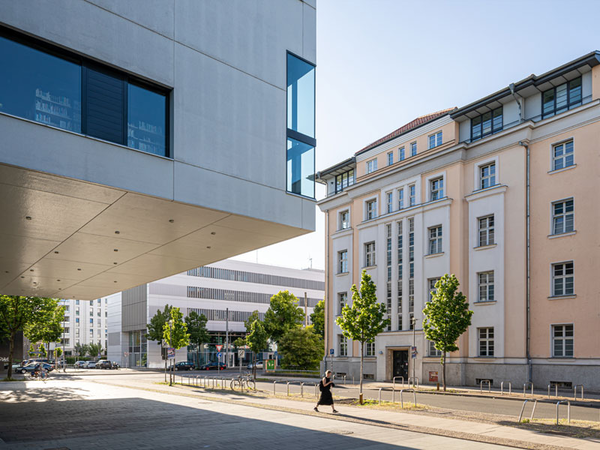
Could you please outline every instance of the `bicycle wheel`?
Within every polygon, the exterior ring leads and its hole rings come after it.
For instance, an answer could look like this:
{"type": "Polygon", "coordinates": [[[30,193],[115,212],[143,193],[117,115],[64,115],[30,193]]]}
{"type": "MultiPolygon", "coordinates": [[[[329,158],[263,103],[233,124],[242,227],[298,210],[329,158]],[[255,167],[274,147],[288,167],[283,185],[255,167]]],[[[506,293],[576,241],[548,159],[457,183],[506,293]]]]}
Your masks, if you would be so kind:
{"type": "Polygon", "coordinates": [[[254,380],[250,379],[246,381],[247,388],[251,390],[256,390],[256,384],[254,380]]]}
{"type": "Polygon", "coordinates": [[[232,390],[240,389],[240,380],[235,379],[231,381],[230,386],[232,390]]]}

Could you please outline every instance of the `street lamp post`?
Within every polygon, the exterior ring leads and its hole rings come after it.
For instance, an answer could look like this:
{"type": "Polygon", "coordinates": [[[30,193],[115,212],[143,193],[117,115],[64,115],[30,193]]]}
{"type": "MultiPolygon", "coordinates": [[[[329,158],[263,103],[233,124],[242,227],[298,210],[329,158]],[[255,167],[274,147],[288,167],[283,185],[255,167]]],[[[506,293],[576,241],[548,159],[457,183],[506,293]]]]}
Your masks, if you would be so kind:
{"type": "Polygon", "coordinates": [[[412,320],[413,334],[413,351],[411,355],[412,359],[413,359],[412,363],[413,381],[413,388],[415,384],[416,362],[416,325],[417,319],[413,316],[411,320],[412,320]]]}

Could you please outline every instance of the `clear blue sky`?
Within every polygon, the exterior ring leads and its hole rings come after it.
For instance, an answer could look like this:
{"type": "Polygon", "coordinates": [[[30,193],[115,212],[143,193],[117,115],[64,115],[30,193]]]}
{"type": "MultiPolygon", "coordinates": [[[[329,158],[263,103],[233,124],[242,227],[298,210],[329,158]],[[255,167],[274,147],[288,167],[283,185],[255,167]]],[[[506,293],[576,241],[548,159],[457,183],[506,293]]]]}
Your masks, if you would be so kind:
{"type": "MultiPolygon", "coordinates": [[[[353,155],[356,151],[419,116],[454,106],[460,107],[507,86],[532,74],[540,74],[600,48],[600,1],[454,0],[413,1],[393,0],[317,0],[317,172],[353,155]]],[[[306,269],[312,256],[313,268],[324,268],[324,252],[325,246],[323,214],[317,211],[317,232],[258,251],[258,262],[306,269]]],[[[256,262],[257,251],[239,258],[256,262]]],[[[317,198],[325,196],[323,189],[317,189],[317,198]]]]}

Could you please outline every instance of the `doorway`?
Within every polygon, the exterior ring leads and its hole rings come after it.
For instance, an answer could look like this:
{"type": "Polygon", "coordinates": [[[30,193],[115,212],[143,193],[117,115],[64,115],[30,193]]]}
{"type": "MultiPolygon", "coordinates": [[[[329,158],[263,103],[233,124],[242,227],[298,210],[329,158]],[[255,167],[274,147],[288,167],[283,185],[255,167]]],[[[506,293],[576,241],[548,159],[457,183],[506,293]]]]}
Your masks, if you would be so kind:
{"type": "Polygon", "coordinates": [[[398,350],[393,352],[393,360],[392,377],[402,376],[406,381],[408,378],[408,350],[398,350]]]}

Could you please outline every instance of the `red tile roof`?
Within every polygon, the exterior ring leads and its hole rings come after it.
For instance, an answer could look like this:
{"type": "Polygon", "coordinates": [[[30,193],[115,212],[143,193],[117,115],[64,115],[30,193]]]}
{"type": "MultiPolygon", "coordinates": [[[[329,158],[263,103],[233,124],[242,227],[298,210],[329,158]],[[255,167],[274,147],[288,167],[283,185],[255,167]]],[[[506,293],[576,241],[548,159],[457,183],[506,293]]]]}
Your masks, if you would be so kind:
{"type": "Polygon", "coordinates": [[[355,153],[356,156],[371,149],[379,145],[399,136],[420,126],[424,124],[447,114],[457,108],[450,108],[444,110],[422,116],[417,118],[401,127],[389,134],[368,145],[362,149],[355,153]]]}

